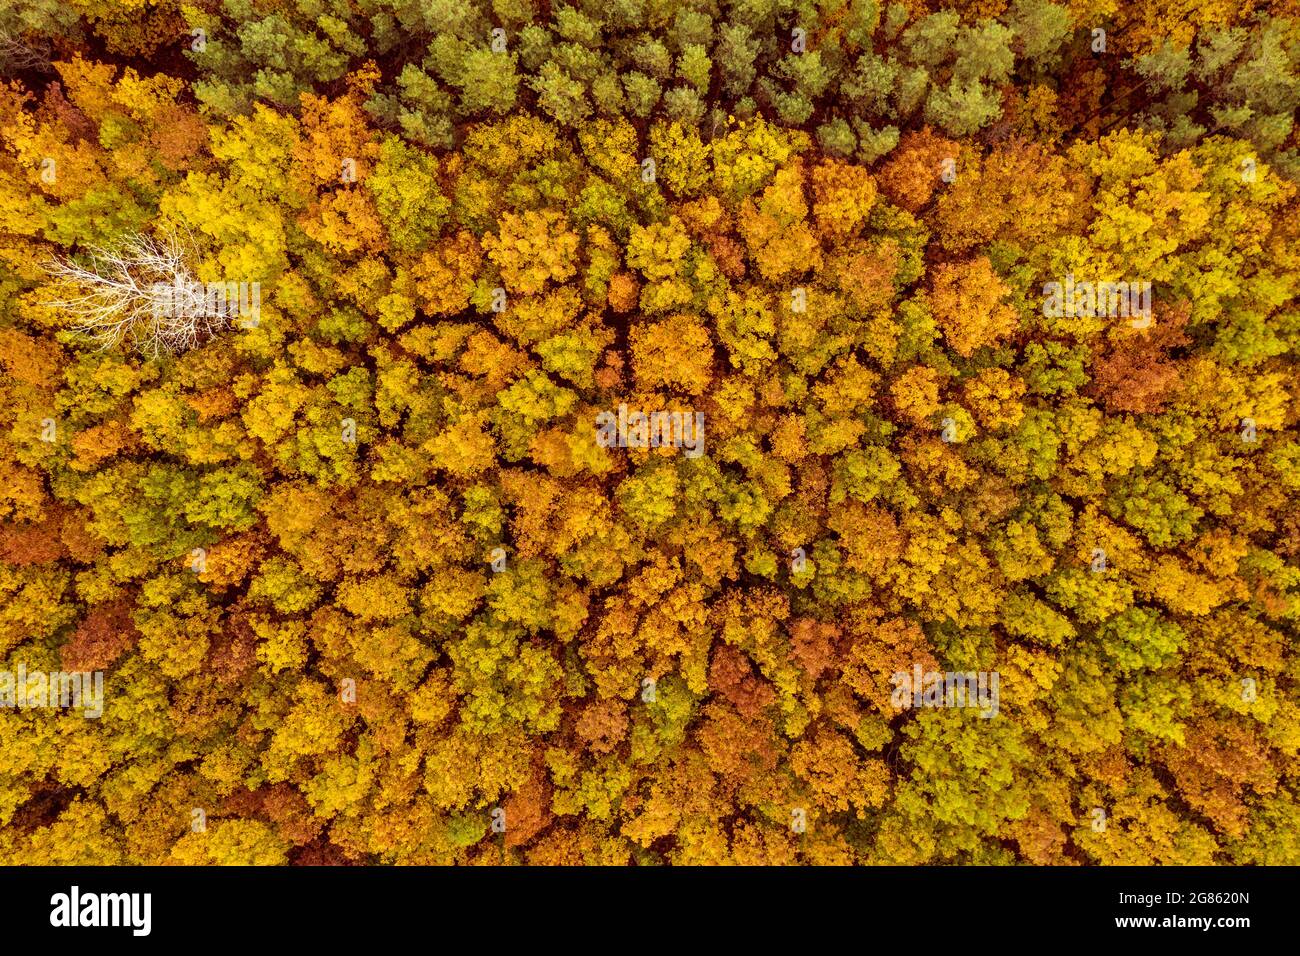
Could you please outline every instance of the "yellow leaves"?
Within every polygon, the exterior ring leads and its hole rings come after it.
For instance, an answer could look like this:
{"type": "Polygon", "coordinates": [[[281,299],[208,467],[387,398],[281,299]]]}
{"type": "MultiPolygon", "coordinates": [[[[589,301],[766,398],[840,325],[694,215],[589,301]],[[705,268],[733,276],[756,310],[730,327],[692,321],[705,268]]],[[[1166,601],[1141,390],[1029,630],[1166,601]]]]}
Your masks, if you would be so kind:
{"type": "Polygon", "coordinates": [[[601,474],[610,470],[609,453],[592,443],[586,427],[580,427],[573,433],[557,427],[548,429],[537,434],[529,445],[529,457],[558,478],[572,478],[585,469],[601,474]]]}
{"type": "Polygon", "coordinates": [[[1001,572],[1011,583],[1038,577],[1050,573],[1055,562],[1040,533],[1034,525],[1026,521],[1012,520],[990,541],[990,550],[994,556],[1001,572]]]}
{"type": "Polygon", "coordinates": [[[486,592],[487,583],[482,572],[452,567],[440,569],[432,582],[421,590],[421,606],[426,610],[445,615],[456,620],[464,620],[477,608],[486,592]]]}
{"type": "Polygon", "coordinates": [[[415,319],[416,311],[415,302],[408,296],[398,292],[394,292],[387,295],[380,297],[376,305],[376,313],[379,324],[386,330],[390,332],[395,332],[409,324],[415,319]]]}
{"type": "Polygon", "coordinates": [[[657,159],[658,173],[672,190],[680,197],[696,196],[708,185],[712,171],[710,162],[711,152],[710,146],[702,141],[694,125],[688,128],[677,122],[667,125],[657,124],[651,129],[650,139],[652,154],[657,159]]]}
{"type": "Polygon", "coordinates": [[[899,599],[922,606],[933,592],[932,581],[941,572],[950,550],[957,544],[957,538],[943,523],[921,513],[910,512],[903,521],[901,527],[905,540],[900,561],[886,570],[886,575],[899,599]]]}
{"type": "Polygon", "coordinates": [[[369,193],[355,189],[344,189],[329,193],[299,220],[305,232],[336,257],[348,257],[361,252],[382,251],[386,245],[386,234],[369,193]]]}
{"type": "Polygon", "coordinates": [[[301,381],[291,368],[280,366],[271,370],[256,398],[249,402],[242,415],[248,433],[269,445],[277,443],[294,425],[298,413],[311,398],[311,389],[301,381]]]}
{"type": "Polygon", "coordinates": [[[480,166],[498,175],[519,165],[538,163],[558,148],[560,140],[555,127],[543,120],[527,114],[518,114],[500,123],[475,125],[468,133],[462,151],[467,163],[480,166]]]}
{"type": "Polygon", "coordinates": [[[893,673],[909,670],[918,663],[924,671],[934,670],[938,663],[928,645],[923,631],[915,622],[897,617],[881,620],[854,620],[844,672],[845,682],[857,696],[884,714],[892,714],[890,677],[893,673]]]}
{"type": "MultiPolygon", "coordinates": [[[[26,840],[14,840],[14,851],[4,853],[13,865],[94,866],[122,865],[125,861],[121,844],[120,832],[103,808],[93,801],[78,797],[49,825],[37,828],[26,840]]],[[[0,852],[5,850],[4,844],[0,842],[0,852]]]]}
{"type": "Polygon", "coordinates": [[[1005,660],[1000,663],[1001,679],[1000,694],[1025,706],[1036,700],[1042,700],[1052,691],[1065,665],[1046,650],[1027,648],[1018,644],[1010,644],[1005,650],[1005,660]]]}
{"type": "Polygon", "coordinates": [[[1149,176],[1155,173],[1159,164],[1156,136],[1147,132],[1125,128],[1116,131],[1096,141],[1080,142],[1073,145],[1070,151],[1071,159],[1100,180],[1099,186],[1104,189],[1131,178],[1149,176]]]}
{"type": "Polygon", "coordinates": [[[655,840],[676,833],[682,818],[681,801],[690,795],[669,790],[661,785],[654,785],[645,800],[629,800],[628,807],[632,818],[619,829],[622,836],[648,848],[655,840]]]}
{"type": "Polygon", "coordinates": [[[567,216],[555,210],[547,209],[541,211],[527,210],[522,215],[506,212],[499,223],[498,233],[484,237],[483,244],[488,258],[498,266],[509,291],[530,294],[541,292],[549,281],[562,282],[575,274],[579,236],[570,230],[567,216]]]}
{"type": "Polygon", "coordinates": [[[829,159],[812,169],[811,182],[814,199],[813,210],[821,231],[831,239],[844,239],[852,236],[866,220],[876,200],[877,192],[875,181],[868,171],[862,167],[829,159]]]}
{"type": "Polygon", "coordinates": [[[368,628],[352,623],[349,629],[350,657],[356,664],[398,692],[406,692],[414,687],[436,655],[432,649],[417,636],[413,622],[405,620],[385,625],[375,624],[368,628]]]}
{"type": "MultiPolygon", "coordinates": [[[[66,96],[0,88],[0,649],[105,665],[121,693],[114,716],[130,733],[20,717],[23,736],[0,720],[0,824],[20,812],[27,842],[55,860],[57,837],[85,839],[98,855],[168,855],[181,862],[279,861],[287,841],[321,855],[403,862],[498,862],[487,811],[507,800],[507,854],[534,861],[1002,862],[1232,859],[1292,820],[1259,823],[1268,776],[1236,775],[1225,755],[1246,752],[1262,766],[1294,758],[1300,714],[1289,699],[1300,534],[1287,497],[1299,488],[1292,346],[1294,188],[1247,138],[1213,137],[1180,153],[1154,135],[1129,130],[1059,149],[1049,134],[1076,123],[1104,87],[1087,69],[1059,88],[1045,71],[1027,93],[998,89],[1011,137],[972,147],[924,129],[869,166],[814,151],[806,134],[756,120],[702,134],[695,123],[618,118],[611,77],[583,66],[596,46],[567,41],[551,50],[604,115],[570,129],[518,114],[491,124],[456,124],[460,145],[434,154],[404,136],[420,123],[448,128],[448,64],[422,92],[367,62],[329,94],[224,115],[214,97],[202,118],[191,106],[185,81],[82,60],[60,65],[66,96]],[[75,252],[97,238],[191,227],[195,274],[214,281],[262,279],[263,328],[207,342],[174,363],[92,351],[71,338],[40,267],[52,243],[75,252]],[[930,712],[899,723],[889,676],[917,665],[1002,669],[1005,707],[998,722],[930,712]],[[600,447],[592,421],[623,401],[634,410],[707,414],[707,454],[600,447]],[[1157,307],[1152,329],[1111,318],[1039,315],[1041,283],[1152,281],[1157,307]],[[25,806],[43,780],[82,787],[111,810],[97,817],[75,802],[35,829],[25,806]],[[170,801],[229,798],[204,839],[166,832],[155,810],[170,801]],[[1096,835],[1073,818],[1093,802],[1111,808],[1112,832],[1096,835]],[[1188,805],[1243,841],[1221,841],[1187,822],[1188,805]],[[1024,782],[1024,769],[1049,762],[1061,780],[1024,782]],[[789,833],[789,807],[807,809],[811,831],[789,833]],[[206,547],[206,571],[188,571],[190,548],[206,547]],[[339,431],[346,415],[360,424],[355,447],[339,431]],[[1242,178],[1242,156],[1261,159],[1256,180],[1242,178]],[[56,418],[58,439],[42,442],[41,420],[56,418]],[[56,159],[58,180],[42,181],[40,162],[56,159]],[[1259,697],[1247,701],[1240,681],[1255,674],[1259,697]]],[[[672,33],[662,72],[654,41],[634,41],[646,72],[701,76],[690,16],[672,33]]],[[[783,64],[791,89],[756,89],[785,115],[821,69],[783,64]]],[[[825,148],[874,150],[865,126],[824,128],[825,148]]]]}
{"type": "MultiPolygon", "coordinates": [[[[212,150],[214,156],[228,165],[231,185],[264,201],[272,208],[292,201],[297,191],[291,188],[294,155],[301,149],[300,126],[294,116],[282,114],[258,102],[251,116],[235,117],[228,129],[214,136],[212,150]]],[[[239,210],[247,214],[253,210],[239,210]]]]}
{"type": "Polygon", "coordinates": [[[476,475],[494,466],[496,462],[496,442],[487,428],[489,416],[487,409],[478,412],[461,414],[450,425],[424,444],[423,448],[429,454],[434,465],[454,475],[465,477],[476,475]]]}
{"type": "Polygon", "coordinates": [[[1192,546],[1189,556],[1207,573],[1215,578],[1222,579],[1235,575],[1242,559],[1246,556],[1250,548],[1248,539],[1227,529],[1217,529],[1201,535],[1192,546]]]}
{"type": "Polygon", "coordinates": [[[614,182],[631,183],[639,174],[639,146],[636,128],[621,117],[614,120],[601,118],[579,128],[578,137],[588,161],[598,170],[614,182]]]}
{"type": "Polygon", "coordinates": [[[310,680],[301,680],[293,692],[293,703],[276,723],[270,744],[262,758],[263,766],[272,782],[287,779],[299,757],[327,754],[335,749],[354,718],[339,697],[320,683],[310,680]]]}
{"type": "Polygon", "coordinates": [[[138,615],[136,625],[141,635],[138,645],[139,652],[144,660],[151,663],[164,675],[173,680],[189,678],[199,671],[208,653],[212,637],[219,631],[218,614],[208,607],[200,613],[183,616],[163,610],[138,615]]]}
{"type": "Polygon", "coordinates": [[[1143,768],[1129,774],[1115,797],[1102,798],[1099,792],[1095,798],[1086,793],[1081,805],[1096,806],[1108,804],[1105,829],[1095,830],[1088,819],[1081,819],[1072,837],[1092,858],[1102,865],[1122,864],[1141,866],[1161,864],[1186,865],[1207,865],[1214,860],[1215,840],[1201,825],[1184,821],[1168,804],[1167,795],[1150,770],[1143,768]]]}
{"type": "Polygon", "coordinates": [[[1230,599],[1230,594],[1224,584],[1189,571],[1176,557],[1162,556],[1155,560],[1144,584],[1151,594],[1172,612],[1180,615],[1203,616],[1230,599]]]}
{"type": "Polygon", "coordinates": [[[919,425],[928,423],[939,408],[940,388],[940,376],[936,370],[926,365],[912,365],[890,386],[890,393],[895,407],[901,415],[913,423],[919,425]]]}
{"type": "Polygon", "coordinates": [[[71,61],[56,64],[77,114],[58,98],[61,107],[42,112],[45,134],[69,145],[69,151],[58,150],[45,153],[60,162],[55,181],[47,184],[57,195],[82,196],[88,185],[86,165],[94,168],[98,162],[85,163],[98,151],[87,143],[76,145],[76,119],[97,126],[98,145],[103,147],[102,162],[115,179],[130,177],[151,184],[158,179],[155,163],[173,171],[180,170],[207,141],[207,127],[195,110],[181,103],[186,85],[182,79],[161,74],[143,78],[129,66],[117,77],[111,64],[90,63],[76,54],[71,61]],[[73,163],[71,149],[76,149],[83,163],[73,163]],[[65,173],[71,182],[59,183],[65,173]]]}
{"type": "Polygon", "coordinates": [[[642,528],[653,529],[671,520],[676,513],[680,486],[677,471],[670,464],[660,464],[656,466],[645,466],[621,482],[616,493],[621,509],[642,528]]]}
{"type": "Polygon", "coordinates": [[[296,484],[286,483],[278,486],[262,505],[270,529],[280,540],[281,546],[291,553],[297,550],[297,546],[319,523],[323,517],[329,513],[331,506],[329,495],[321,489],[302,483],[296,484]]]}
{"type": "Polygon", "coordinates": [[[681,220],[672,215],[667,222],[633,227],[627,244],[626,261],[631,268],[638,269],[651,283],[676,277],[681,267],[679,263],[690,247],[691,241],[681,220]]]}
{"type": "Polygon", "coordinates": [[[866,429],[862,422],[854,418],[848,417],[827,420],[819,423],[810,449],[817,455],[834,454],[855,446],[866,429]]]}
{"type": "Polygon", "coordinates": [[[803,166],[797,161],[778,170],[771,185],[764,190],[758,203],[748,198],[742,204],[738,218],[738,227],[761,274],[769,281],[778,281],[783,278],[819,268],[822,261],[821,248],[805,220],[809,209],[803,193],[803,166]]]}
{"type": "Polygon", "coordinates": [[[879,380],[879,375],[860,363],[856,356],[851,355],[839,362],[823,383],[814,386],[813,394],[828,414],[837,415],[872,407],[875,393],[875,387],[879,380]]]}
{"type": "Polygon", "coordinates": [[[305,621],[293,620],[278,622],[256,615],[250,623],[259,640],[257,651],[258,660],[274,674],[286,670],[299,672],[307,662],[308,656],[307,625],[305,621]]]}
{"type": "Polygon", "coordinates": [[[1024,93],[1023,97],[1015,96],[1008,105],[1008,112],[1012,114],[1016,129],[1019,134],[1033,140],[1051,143],[1058,142],[1063,138],[1065,131],[1060,109],[1060,99],[1056,90],[1046,83],[1034,83],[1024,93]]]}
{"type": "Polygon", "coordinates": [[[918,440],[911,438],[905,440],[901,456],[913,481],[936,495],[941,494],[946,490],[962,490],[978,479],[978,473],[968,465],[956,451],[953,443],[943,441],[938,435],[918,440]]]}
{"type": "Polygon", "coordinates": [[[552,290],[542,295],[516,299],[502,312],[494,316],[495,325],[504,333],[522,344],[535,346],[538,342],[552,338],[571,326],[581,314],[583,303],[579,293],[571,284],[552,290]]]}
{"type": "Polygon", "coordinates": [[[1282,371],[1259,371],[1221,364],[1209,358],[1198,358],[1188,362],[1183,375],[1183,389],[1204,411],[1216,427],[1237,432],[1243,427],[1241,419],[1250,418],[1256,427],[1258,440],[1267,441],[1264,430],[1282,428],[1291,397],[1287,388],[1288,376],[1282,371]]]}
{"type": "Polygon", "coordinates": [[[443,669],[435,669],[429,676],[408,698],[408,704],[412,719],[419,723],[436,727],[441,724],[452,711],[456,701],[447,672],[443,669]]]}
{"type": "Polygon", "coordinates": [[[1133,587],[1111,566],[1106,572],[1096,572],[1081,568],[1070,568],[1057,572],[1048,586],[1048,596],[1054,603],[1072,613],[1075,618],[1084,623],[1094,624],[1120,613],[1133,604],[1133,587]]]}
{"type": "MultiPolygon", "coordinates": [[[[69,100],[88,116],[95,117],[105,116],[119,98],[115,95],[114,68],[111,64],[86,60],[79,54],[74,54],[71,60],[58,63],[57,68],[62,81],[67,90],[69,100]]],[[[121,79],[125,102],[148,100],[147,85],[142,83],[134,70],[128,68],[121,79]]]]}
{"type": "Polygon", "coordinates": [[[3,599],[3,607],[0,611],[0,654],[4,654],[20,642],[36,637],[48,637],[75,617],[74,609],[65,596],[69,585],[68,575],[55,566],[36,565],[20,568],[6,566],[0,566],[0,595],[3,599]]]}
{"type": "Polygon", "coordinates": [[[1024,395],[1026,388],[1023,380],[999,368],[992,368],[965,382],[963,386],[965,397],[972,414],[985,428],[996,429],[1012,427],[1020,421],[1024,412],[1020,398],[1024,395]]]}
{"type": "Polygon", "coordinates": [[[692,234],[697,236],[717,230],[724,230],[731,219],[716,196],[710,195],[680,205],[677,210],[683,221],[692,234]]]}
{"type": "Polygon", "coordinates": [[[615,804],[631,783],[632,770],[606,757],[595,769],[583,771],[573,789],[558,786],[553,799],[553,809],[557,814],[568,815],[581,813],[593,820],[610,820],[615,804]]]}
{"type": "Polygon", "coordinates": [[[109,159],[98,144],[78,137],[76,132],[47,114],[31,113],[24,109],[27,99],[8,89],[0,86],[0,133],[5,143],[6,175],[0,183],[0,218],[18,235],[38,235],[46,214],[56,211],[45,204],[45,196],[66,202],[80,199],[107,186],[109,159]],[[11,166],[9,152],[16,154],[11,166]],[[43,123],[37,117],[49,118],[43,123]]]}
{"type": "Polygon", "coordinates": [[[213,821],[204,832],[186,832],[170,850],[171,863],[187,866],[217,865],[222,866],[281,866],[287,864],[289,844],[270,824],[255,819],[230,819],[213,821]]]}
{"type": "Polygon", "coordinates": [[[714,185],[717,192],[733,201],[749,195],[762,186],[776,171],[808,144],[808,135],[800,131],[786,130],[760,119],[742,124],[711,144],[714,162],[714,185]]]}
{"type": "Polygon", "coordinates": [[[1207,233],[1212,222],[1209,192],[1203,189],[1203,175],[1189,154],[1184,152],[1164,161],[1150,176],[1127,182],[1125,191],[1098,202],[1097,215],[1090,228],[1090,237],[1096,246],[1122,256],[1128,267],[1143,275],[1150,274],[1159,260],[1180,248],[1191,245],[1207,233]]]}
{"type": "Polygon", "coordinates": [[[379,153],[379,147],[370,130],[359,99],[352,94],[333,100],[303,94],[302,135],[292,146],[293,170],[304,193],[312,194],[334,186],[317,200],[300,221],[308,234],[336,255],[347,256],[362,250],[380,250],[386,246],[386,234],[369,191],[353,185],[364,181],[379,153]]]}

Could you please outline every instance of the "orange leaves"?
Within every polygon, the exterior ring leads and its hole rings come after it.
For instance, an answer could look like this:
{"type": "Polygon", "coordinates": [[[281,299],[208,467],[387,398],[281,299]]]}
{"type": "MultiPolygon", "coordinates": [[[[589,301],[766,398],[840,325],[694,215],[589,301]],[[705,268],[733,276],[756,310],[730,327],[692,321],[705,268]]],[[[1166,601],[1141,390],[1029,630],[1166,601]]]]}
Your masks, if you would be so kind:
{"type": "Polygon", "coordinates": [[[803,193],[803,168],[801,162],[795,161],[777,172],[771,185],[764,189],[758,202],[748,197],[742,204],[738,217],[738,227],[762,276],[769,281],[776,281],[820,267],[822,256],[820,247],[806,221],[808,206],[803,193]]]}
{"type": "Polygon", "coordinates": [[[23,384],[44,388],[55,385],[63,357],[58,346],[52,343],[45,343],[14,328],[0,329],[0,366],[8,376],[23,384]]]}
{"type": "Polygon", "coordinates": [[[231,537],[212,546],[206,553],[206,568],[199,576],[204,582],[222,590],[242,583],[260,563],[267,552],[266,542],[258,534],[250,533],[231,537]]]}
{"type": "Polygon", "coordinates": [[[901,415],[911,422],[918,425],[928,423],[938,410],[941,384],[939,373],[932,368],[922,365],[915,365],[910,367],[891,385],[890,392],[895,407],[901,415]]]}
{"type": "Polygon", "coordinates": [[[898,244],[892,239],[887,238],[869,244],[847,243],[828,258],[826,272],[846,298],[851,309],[858,314],[865,314],[886,308],[896,296],[896,281],[900,260],[898,244]]]}
{"type": "Polygon", "coordinates": [[[906,134],[879,173],[878,180],[881,190],[895,203],[911,212],[917,212],[929,204],[935,192],[941,186],[945,160],[956,162],[960,148],[959,144],[936,134],[928,128],[906,134]]]}
{"type": "Polygon", "coordinates": [[[328,194],[308,210],[299,221],[305,232],[335,256],[350,257],[359,253],[381,251],[386,247],[386,234],[369,193],[354,189],[342,189],[328,194]]]}
{"type": "Polygon", "coordinates": [[[333,99],[304,94],[302,98],[302,138],[295,146],[293,154],[295,171],[306,180],[306,184],[310,189],[329,188],[364,181],[379,153],[379,146],[358,97],[354,93],[333,99]]]}
{"type": "Polygon", "coordinates": [[[64,669],[92,671],[107,668],[133,645],[138,636],[131,618],[131,607],[128,601],[120,599],[114,602],[93,607],[78,625],[69,641],[61,650],[61,661],[64,669]]]}
{"type": "Polygon", "coordinates": [[[639,288],[635,279],[630,273],[621,271],[611,277],[607,295],[609,307],[617,313],[625,313],[633,309],[637,304],[639,293],[639,288]]]}
{"type": "Polygon", "coordinates": [[[638,385],[647,389],[666,388],[696,395],[703,393],[712,380],[713,348],[708,329],[695,316],[677,315],[659,322],[635,326],[630,334],[633,368],[638,385]]]}
{"type": "Polygon", "coordinates": [[[825,729],[820,729],[793,746],[791,750],[791,767],[797,776],[806,782],[819,806],[828,812],[854,812],[862,818],[869,809],[879,807],[885,803],[888,791],[883,761],[859,758],[851,740],[844,735],[825,729]]]}
{"type": "Polygon", "coordinates": [[[1013,427],[1024,415],[1024,406],[1020,400],[1025,394],[1026,386],[1022,380],[999,368],[986,370],[963,384],[964,394],[970,410],[979,423],[990,429],[1013,427]]]}
{"type": "Polygon", "coordinates": [[[433,315],[452,315],[462,311],[468,306],[470,297],[482,260],[482,249],[471,233],[463,230],[454,236],[443,240],[423,256],[412,270],[416,296],[422,309],[433,315]]]}
{"type": "Polygon", "coordinates": [[[714,650],[709,671],[709,687],[730,703],[743,717],[756,718],[762,710],[774,702],[776,697],[769,684],[756,675],[750,661],[740,650],[725,644],[720,644],[714,650]]]}
{"type": "Polygon", "coordinates": [[[628,726],[625,702],[618,700],[599,700],[585,707],[576,723],[576,732],[595,753],[608,753],[624,739],[628,726]]]}
{"type": "Polygon", "coordinates": [[[815,681],[826,671],[838,664],[840,628],[835,625],[805,618],[793,622],[791,626],[792,655],[811,681],[815,681]]]}
{"type": "Polygon", "coordinates": [[[1122,331],[1115,335],[1111,348],[1096,359],[1093,365],[1093,387],[1099,400],[1111,410],[1154,413],[1163,410],[1179,380],[1179,364],[1169,358],[1170,351],[1189,342],[1184,330],[1189,317],[1189,305],[1184,302],[1170,308],[1162,308],[1155,313],[1152,329],[1138,332],[1122,331]]]}
{"type": "Polygon", "coordinates": [[[930,300],[936,322],[950,345],[960,356],[969,357],[980,347],[996,343],[1012,334],[1016,330],[1018,318],[1015,310],[1003,301],[1011,291],[994,270],[987,257],[981,256],[965,262],[938,265],[933,272],[930,300]]]}
{"type": "Polygon", "coordinates": [[[466,349],[460,358],[459,367],[471,375],[486,377],[485,386],[492,392],[498,392],[512,379],[526,369],[529,364],[525,355],[484,329],[471,334],[466,343],[466,349]]]}
{"type": "Polygon", "coordinates": [[[813,211],[823,234],[832,239],[850,238],[865,222],[876,200],[877,190],[874,178],[863,167],[835,161],[826,161],[814,167],[810,176],[814,200],[813,211]]]}
{"type": "Polygon", "coordinates": [[[992,151],[986,159],[963,166],[940,198],[935,218],[943,247],[959,255],[995,240],[1017,243],[1027,248],[1060,236],[1071,219],[1077,218],[1076,208],[1081,198],[1067,181],[1065,160],[1045,147],[1023,143],[1015,143],[992,151]]]}
{"type": "Polygon", "coordinates": [[[886,714],[895,713],[891,703],[893,688],[891,678],[894,673],[911,671],[916,664],[925,672],[936,668],[937,662],[920,627],[904,618],[890,618],[877,622],[864,616],[849,632],[844,673],[845,681],[858,696],[886,714]]]}
{"type": "Polygon", "coordinates": [[[1247,822],[1247,787],[1257,796],[1268,796],[1276,790],[1277,774],[1268,758],[1266,746],[1252,730],[1226,721],[1206,720],[1189,728],[1187,746],[1164,748],[1162,755],[1165,765],[1174,776],[1180,792],[1192,807],[1206,816],[1230,836],[1238,837],[1244,834],[1247,822]]]}

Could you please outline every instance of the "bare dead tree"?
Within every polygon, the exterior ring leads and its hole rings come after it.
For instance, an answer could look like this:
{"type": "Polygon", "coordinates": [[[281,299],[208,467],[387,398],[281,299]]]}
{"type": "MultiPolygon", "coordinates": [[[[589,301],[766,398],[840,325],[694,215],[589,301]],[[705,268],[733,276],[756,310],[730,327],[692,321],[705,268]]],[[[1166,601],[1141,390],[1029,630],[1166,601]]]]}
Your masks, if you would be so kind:
{"type": "Polygon", "coordinates": [[[10,75],[25,71],[33,71],[41,73],[54,73],[50,58],[52,53],[47,41],[39,41],[35,46],[8,30],[0,29],[0,74],[10,75]]]}
{"type": "Polygon", "coordinates": [[[46,266],[52,277],[80,291],[81,295],[52,302],[53,307],[70,312],[77,322],[73,328],[95,340],[103,350],[129,339],[141,352],[152,355],[184,352],[210,335],[230,326],[230,305],[223,300],[214,306],[205,286],[194,278],[186,265],[183,245],[171,233],[159,239],[142,235],[132,235],[113,251],[94,246],[87,251],[84,263],[68,257],[57,258],[46,266]]]}

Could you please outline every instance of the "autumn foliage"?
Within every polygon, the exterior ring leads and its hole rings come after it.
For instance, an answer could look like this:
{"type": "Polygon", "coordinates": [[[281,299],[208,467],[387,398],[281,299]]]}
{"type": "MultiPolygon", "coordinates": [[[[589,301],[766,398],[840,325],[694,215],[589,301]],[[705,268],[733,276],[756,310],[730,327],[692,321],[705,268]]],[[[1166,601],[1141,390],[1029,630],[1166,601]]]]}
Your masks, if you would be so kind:
{"type": "Polygon", "coordinates": [[[146,0],[22,0],[0,19],[0,671],[103,671],[103,717],[54,708],[0,707],[0,861],[13,863],[1052,864],[1300,863],[1300,148],[1300,25],[1294,4],[970,3],[781,0],[535,3],[530,0],[146,0]],[[93,260],[142,236],[179,244],[195,282],[261,290],[256,320],[218,323],[192,347],[152,352],[86,335],[77,283],[50,264],[93,260]],[[959,707],[899,708],[893,677],[914,671],[999,674],[997,716],[959,707]],[[598,443],[596,416],[621,408],[703,417],[702,452],[598,443]],[[1045,310],[1045,283],[1150,282],[1150,318],[1045,310]]]}

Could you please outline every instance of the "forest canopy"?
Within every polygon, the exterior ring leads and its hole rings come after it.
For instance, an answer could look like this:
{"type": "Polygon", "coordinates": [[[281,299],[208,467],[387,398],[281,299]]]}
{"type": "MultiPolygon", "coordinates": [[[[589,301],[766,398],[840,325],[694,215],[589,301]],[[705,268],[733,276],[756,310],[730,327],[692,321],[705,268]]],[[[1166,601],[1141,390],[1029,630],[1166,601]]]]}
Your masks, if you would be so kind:
{"type": "Polygon", "coordinates": [[[1294,2],[1071,0],[9,0],[0,19],[0,862],[24,864],[1300,864],[1300,7],[1294,2]],[[101,676],[102,710],[68,705],[68,674],[101,676]]]}

